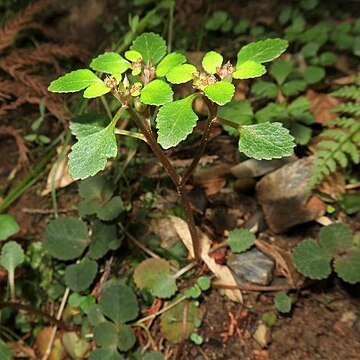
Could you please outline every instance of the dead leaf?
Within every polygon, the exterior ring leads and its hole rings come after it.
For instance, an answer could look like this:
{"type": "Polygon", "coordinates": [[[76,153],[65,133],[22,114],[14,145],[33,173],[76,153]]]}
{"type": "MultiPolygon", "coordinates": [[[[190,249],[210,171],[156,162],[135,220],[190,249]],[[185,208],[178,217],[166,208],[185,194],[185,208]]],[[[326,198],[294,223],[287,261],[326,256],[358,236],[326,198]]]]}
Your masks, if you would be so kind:
{"type": "MultiPolygon", "coordinates": [[[[211,240],[203,233],[198,229],[201,247],[201,257],[204,262],[217,278],[222,283],[230,285],[237,285],[237,284],[230,270],[227,266],[220,265],[216,263],[215,259],[211,258],[208,254],[211,246],[211,240]]],[[[169,216],[180,238],[190,253],[193,258],[194,256],[193,245],[190,233],[188,226],[186,222],[180,218],[172,216],[169,216]]],[[[240,290],[230,290],[226,289],[225,293],[229,298],[230,300],[242,303],[243,302],[242,295],[240,290]]]]}
{"type": "MultiPolygon", "coordinates": [[[[36,348],[38,349],[41,356],[42,357],[44,356],[47,349],[48,344],[51,338],[51,336],[53,329],[52,327],[43,327],[40,331],[37,336],[36,343],[36,348]]],[[[49,360],[59,360],[64,359],[65,353],[64,354],[64,349],[61,342],[59,336],[60,338],[59,331],[55,340],[53,344],[51,354],[50,352],[49,360]]]]}
{"type": "Polygon", "coordinates": [[[353,84],[356,78],[354,75],[350,75],[350,76],[343,77],[335,79],[331,81],[331,84],[340,85],[348,85],[353,84]]]}
{"type": "MultiPolygon", "coordinates": [[[[42,191],[41,195],[44,196],[50,193],[53,187],[56,189],[65,187],[69,185],[74,182],[68,171],[68,160],[67,155],[70,150],[69,145],[65,150],[62,160],[59,162],[56,160],[51,169],[49,173],[45,189],[42,191]]],[[[62,150],[62,146],[57,147],[57,154],[61,154],[62,150]]]]}
{"type": "Polygon", "coordinates": [[[311,112],[313,113],[316,122],[322,124],[329,120],[336,118],[336,114],[332,113],[331,110],[332,109],[340,104],[341,102],[340,100],[327,94],[319,93],[309,89],[306,93],[306,96],[310,102],[311,112]]]}
{"type": "Polygon", "coordinates": [[[226,175],[230,173],[230,166],[226,165],[219,165],[217,166],[200,170],[195,172],[194,177],[194,184],[201,186],[204,190],[207,196],[213,195],[218,193],[226,184],[226,178],[225,180],[226,175]]]}

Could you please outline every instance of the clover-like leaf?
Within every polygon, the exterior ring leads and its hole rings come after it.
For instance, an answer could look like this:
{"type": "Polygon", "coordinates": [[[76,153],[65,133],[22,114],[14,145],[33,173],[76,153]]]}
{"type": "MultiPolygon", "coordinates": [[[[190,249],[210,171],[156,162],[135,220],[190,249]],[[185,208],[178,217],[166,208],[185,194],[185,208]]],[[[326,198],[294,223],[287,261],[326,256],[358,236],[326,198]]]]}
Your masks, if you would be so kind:
{"type": "Polygon", "coordinates": [[[97,216],[102,220],[106,221],[110,221],[116,218],[124,209],[123,203],[121,198],[120,196],[116,196],[111,199],[102,207],[97,211],[97,216]]]}
{"type": "Polygon", "coordinates": [[[120,351],[127,351],[131,349],[134,345],[136,341],[136,338],[132,329],[130,326],[122,324],[118,324],[117,337],[117,346],[120,351]]]}
{"type": "Polygon", "coordinates": [[[185,83],[193,79],[193,75],[196,71],[196,67],[194,65],[188,64],[183,64],[174,67],[166,74],[166,78],[170,83],[174,84],[178,84],[185,83]]]}
{"type": "Polygon", "coordinates": [[[193,111],[192,104],[195,96],[194,94],[182,99],[166,104],[160,108],[156,120],[156,126],[158,130],[158,143],[165,149],[178,145],[183,140],[192,132],[198,119],[197,114],[193,111]]]}
{"type": "Polygon", "coordinates": [[[160,106],[170,102],[173,100],[173,92],[169,84],[162,80],[157,79],[152,81],[144,87],[141,91],[140,101],[144,103],[144,104],[160,106]]]}
{"type": "Polygon", "coordinates": [[[100,55],[91,61],[90,66],[93,70],[98,71],[109,74],[123,74],[126,70],[130,68],[130,63],[117,53],[113,52],[107,52],[100,55]]]}
{"type": "Polygon", "coordinates": [[[211,282],[209,278],[204,276],[200,276],[197,281],[197,285],[199,286],[202,291],[205,291],[209,289],[211,285],[211,282]]]}
{"type": "Polygon", "coordinates": [[[55,258],[61,260],[71,260],[80,257],[90,242],[87,226],[83,221],[70,217],[61,217],[50,222],[45,231],[45,236],[43,242],[45,249],[55,258]]]}
{"type": "Polygon", "coordinates": [[[211,84],[205,87],[204,92],[206,96],[207,97],[212,101],[219,105],[224,105],[230,102],[232,99],[234,95],[235,91],[235,86],[231,83],[229,83],[224,81],[220,81],[213,84],[211,84]]]}
{"type": "Polygon", "coordinates": [[[9,214],[3,214],[1,215],[0,216],[0,241],[5,240],[16,233],[21,229],[13,216],[9,214]]]}
{"type": "Polygon", "coordinates": [[[293,260],[296,267],[299,272],[308,277],[312,279],[324,279],[328,277],[331,272],[331,268],[330,264],[332,257],[327,254],[319,245],[317,242],[312,239],[308,239],[299,243],[295,249],[293,255],[293,260]]]}
{"type": "Polygon", "coordinates": [[[271,64],[269,72],[275,79],[278,84],[281,85],[283,84],[285,80],[286,80],[293,70],[293,66],[291,62],[290,61],[282,60],[276,60],[271,64]]]}
{"type": "Polygon", "coordinates": [[[260,76],[266,73],[266,68],[261,63],[253,61],[245,61],[238,66],[232,76],[236,79],[244,79],[255,78],[260,76]]]}
{"type": "Polygon", "coordinates": [[[111,88],[107,87],[104,82],[97,82],[95,83],[90,85],[84,92],[83,97],[86,98],[95,98],[103,95],[110,92],[111,90],[111,88]]]}
{"type": "Polygon", "coordinates": [[[87,178],[96,174],[105,168],[107,160],[110,158],[116,157],[118,151],[116,138],[114,131],[115,123],[111,122],[108,126],[95,133],[93,133],[85,137],[81,137],[76,144],[72,146],[72,150],[69,156],[69,170],[70,174],[74,180],[87,178]]]}
{"type": "Polygon", "coordinates": [[[3,245],[3,246],[1,250],[0,262],[2,267],[6,269],[9,273],[14,273],[16,267],[22,264],[25,258],[24,256],[24,252],[22,248],[17,242],[13,241],[10,241],[3,245]]]}
{"type": "Polygon", "coordinates": [[[117,333],[118,332],[117,325],[109,321],[99,323],[95,328],[94,331],[94,339],[96,343],[96,345],[105,348],[112,348],[116,347],[118,342],[117,333]]]}
{"type": "Polygon", "coordinates": [[[137,317],[139,310],[137,299],[132,289],[124,285],[116,284],[117,285],[112,285],[105,288],[102,293],[102,296],[99,302],[100,307],[104,315],[118,324],[121,324],[134,319],[137,317]]]}
{"type": "Polygon", "coordinates": [[[345,255],[335,258],[334,266],[338,276],[348,283],[353,284],[360,282],[360,247],[356,247],[351,250],[353,251],[348,251],[345,255]]]}
{"type": "Polygon", "coordinates": [[[246,229],[235,229],[229,233],[229,236],[227,240],[227,243],[232,251],[238,253],[243,252],[247,250],[252,246],[254,245],[256,239],[254,234],[248,230],[246,229]]]}
{"type": "Polygon", "coordinates": [[[324,68],[317,66],[308,66],[305,70],[303,74],[303,76],[305,80],[308,84],[312,84],[316,83],[320,81],[325,77],[326,73],[324,69],[324,68]]]}
{"type": "Polygon", "coordinates": [[[221,66],[223,62],[223,56],[217,52],[215,51],[211,51],[206,53],[202,61],[202,66],[207,73],[211,74],[215,74],[217,70],[217,68],[221,67],[221,66]]]}
{"type": "Polygon", "coordinates": [[[150,62],[151,64],[156,65],[165,55],[167,50],[165,41],[160,35],[153,33],[143,33],[135,39],[130,49],[133,50],[138,51],[142,56],[144,63],[150,62]]]}
{"type": "Polygon", "coordinates": [[[320,232],[320,244],[325,251],[330,255],[335,256],[339,250],[348,249],[352,246],[353,242],[353,235],[350,229],[346,225],[339,223],[335,223],[322,228],[320,232]]]}
{"type": "Polygon", "coordinates": [[[292,155],[294,146],[295,146],[294,139],[289,133],[289,130],[283,127],[281,123],[273,122],[275,123],[264,123],[253,125],[249,125],[241,126],[240,130],[239,151],[250,157],[260,160],[264,159],[269,160],[275,158],[279,158],[292,155]]]}
{"type": "Polygon", "coordinates": [[[101,79],[96,76],[93,72],[87,69],[80,69],[71,72],[51,82],[50,86],[48,88],[49,91],[54,92],[59,92],[63,93],[72,92],[76,92],[84,89],[93,84],[98,82],[101,83],[101,79]]]}
{"type": "Polygon", "coordinates": [[[306,89],[307,85],[305,81],[301,80],[292,80],[285,82],[282,86],[282,91],[285,96],[293,96],[297,95],[306,89]]]}
{"type": "Polygon", "coordinates": [[[252,86],[251,90],[257,97],[262,98],[276,98],[278,94],[278,87],[276,84],[266,81],[258,81],[252,86]]]}
{"type": "Polygon", "coordinates": [[[139,289],[148,289],[155,296],[163,298],[168,298],[175,294],[177,290],[176,282],[174,278],[170,272],[170,264],[166,260],[160,259],[147,259],[137,266],[134,272],[134,280],[136,284],[139,289]]]}
{"type": "Polygon", "coordinates": [[[288,42],[285,40],[277,38],[272,39],[268,39],[255,42],[248,44],[241,48],[237,55],[237,63],[236,67],[243,63],[247,61],[254,61],[260,63],[271,61],[279,56],[285,51],[288,46],[288,42]]]}
{"type": "Polygon", "coordinates": [[[288,313],[291,311],[292,303],[291,298],[283,291],[277,293],[274,300],[275,306],[279,312],[284,313],[288,313]]]}
{"type": "Polygon", "coordinates": [[[159,78],[164,76],[171,70],[175,67],[181,65],[186,61],[186,57],[184,55],[177,53],[170,53],[163,58],[158,65],[156,70],[156,74],[159,78]]]}
{"type": "Polygon", "coordinates": [[[67,266],[65,270],[65,284],[73,291],[77,292],[86,290],[92,283],[97,273],[98,268],[97,261],[91,260],[85,258],[78,263],[67,266]]]}
{"type": "Polygon", "coordinates": [[[120,355],[116,349],[117,348],[98,348],[91,352],[90,356],[89,356],[88,360],[124,360],[124,357],[120,355]]]}
{"type": "Polygon", "coordinates": [[[109,120],[106,116],[97,114],[93,114],[89,114],[79,115],[73,118],[70,122],[70,129],[73,135],[78,139],[85,137],[98,132],[105,128],[109,124],[109,120]]]}

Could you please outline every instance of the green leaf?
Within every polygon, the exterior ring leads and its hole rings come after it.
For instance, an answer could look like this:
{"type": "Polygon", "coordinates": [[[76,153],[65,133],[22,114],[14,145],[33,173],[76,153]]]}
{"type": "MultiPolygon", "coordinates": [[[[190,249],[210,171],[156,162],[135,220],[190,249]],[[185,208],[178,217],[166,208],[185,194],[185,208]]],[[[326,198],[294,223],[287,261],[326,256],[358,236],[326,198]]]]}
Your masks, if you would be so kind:
{"type": "Polygon", "coordinates": [[[305,81],[301,80],[290,80],[282,85],[282,91],[285,96],[293,96],[297,95],[306,89],[307,85],[305,81]]]}
{"type": "Polygon", "coordinates": [[[100,348],[93,351],[92,351],[88,359],[89,360],[124,360],[123,356],[120,355],[116,349],[117,348],[108,348],[104,349],[100,348]]]}
{"type": "Polygon", "coordinates": [[[4,341],[0,340],[0,358],[3,360],[11,360],[12,358],[12,353],[11,349],[8,348],[4,341]]]}
{"type": "Polygon", "coordinates": [[[307,58],[311,58],[316,56],[321,45],[322,44],[320,44],[316,42],[311,42],[306,44],[305,44],[300,51],[306,59],[307,58]]]}
{"type": "Polygon", "coordinates": [[[212,101],[218,104],[219,105],[224,105],[230,102],[232,99],[234,95],[235,91],[235,86],[231,83],[229,83],[224,81],[220,81],[213,84],[211,84],[205,87],[204,92],[207,97],[212,101]]]}
{"type": "Polygon", "coordinates": [[[268,104],[263,108],[256,112],[255,116],[256,120],[260,123],[277,121],[279,122],[283,122],[288,121],[289,116],[286,110],[286,105],[283,103],[279,104],[270,102],[269,104],[268,104]]]}
{"type": "Polygon", "coordinates": [[[80,69],[71,72],[51,82],[50,86],[48,88],[49,91],[54,92],[60,92],[64,93],[71,92],[76,92],[84,89],[93,84],[98,82],[102,82],[93,72],[87,69],[80,69]]]}
{"type": "Polygon", "coordinates": [[[15,218],[11,215],[7,214],[2,214],[4,215],[0,215],[0,241],[5,240],[16,233],[20,230],[20,228],[15,218]]]}
{"type": "Polygon", "coordinates": [[[211,285],[211,282],[209,278],[204,276],[200,276],[197,281],[197,285],[199,286],[202,291],[205,291],[209,289],[211,285]]]}
{"type": "Polygon", "coordinates": [[[120,351],[127,351],[131,349],[134,345],[136,341],[136,338],[132,329],[130,326],[122,324],[118,325],[117,346],[120,351]]]}
{"type": "Polygon", "coordinates": [[[112,90],[103,83],[105,82],[98,82],[89,86],[84,92],[83,97],[86,98],[95,98],[103,95],[110,92],[112,90]]]}
{"type": "Polygon", "coordinates": [[[253,61],[261,63],[267,62],[273,60],[279,56],[285,51],[288,46],[288,42],[285,40],[277,38],[272,39],[268,39],[255,42],[251,43],[245,46],[238,52],[237,59],[237,63],[236,67],[243,63],[247,61],[253,61]]]}
{"type": "Polygon", "coordinates": [[[317,242],[311,239],[302,241],[298,244],[294,251],[293,256],[293,260],[296,267],[299,272],[308,277],[312,279],[324,279],[328,277],[331,273],[331,268],[330,264],[331,260],[331,256],[327,255],[325,251],[321,248],[317,242]]]}
{"type": "Polygon", "coordinates": [[[73,291],[79,292],[88,289],[92,283],[97,273],[98,268],[97,261],[91,260],[85,258],[81,262],[67,266],[65,270],[65,282],[66,286],[70,288],[73,291]]]}
{"type": "Polygon", "coordinates": [[[87,312],[87,317],[91,325],[96,326],[102,322],[105,322],[106,320],[102,313],[102,312],[99,305],[97,303],[90,307],[90,308],[87,312]]]}
{"type": "Polygon", "coordinates": [[[22,248],[19,244],[14,241],[10,241],[3,245],[3,246],[1,250],[1,254],[0,261],[2,267],[6,269],[9,273],[11,272],[13,273],[16,267],[20,265],[24,262],[25,257],[24,256],[24,252],[22,248]]]}
{"type": "Polygon", "coordinates": [[[88,341],[83,338],[79,337],[79,335],[74,331],[68,331],[63,334],[61,338],[62,343],[68,355],[73,359],[83,359],[85,355],[88,351],[89,345],[88,341]]]}
{"type": "Polygon", "coordinates": [[[200,335],[196,333],[192,333],[190,336],[190,340],[194,342],[197,345],[201,345],[203,343],[203,339],[200,335]]]}
{"type": "Polygon", "coordinates": [[[102,220],[106,221],[110,221],[116,218],[124,209],[123,203],[121,198],[119,197],[121,196],[115,196],[110,200],[102,207],[97,211],[97,216],[102,220]]]}
{"type": "Polygon", "coordinates": [[[292,305],[291,298],[286,294],[287,293],[282,291],[277,293],[274,300],[275,306],[278,311],[282,313],[289,313],[291,310],[292,305]]]}
{"type": "Polygon", "coordinates": [[[334,262],[335,270],[339,277],[350,284],[354,284],[360,282],[360,250],[358,246],[351,251],[344,255],[340,257],[335,259],[335,264],[334,262]]]}
{"type": "Polygon", "coordinates": [[[236,101],[234,100],[229,103],[223,106],[218,108],[217,115],[222,118],[240,125],[249,125],[252,123],[253,113],[252,107],[250,102],[246,100],[242,101],[236,101]]]}
{"type": "Polygon", "coordinates": [[[306,145],[311,139],[312,135],[312,129],[299,123],[296,122],[291,125],[290,130],[291,135],[294,136],[296,144],[302,145],[306,145]]]}
{"type": "Polygon", "coordinates": [[[175,294],[177,290],[176,282],[170,272],[170,264],[166,260],[160,259],[147,259],[138,265],[134,272],[134,281],[138,288],[142,290],[146,288],[151,292],[153,296],[164,298],[168,298],[175,294]]]}
{"type": "Polygon", "coordinates": [[[89,248],[89,256],[94,259],[99,259],[105,255],[109,250],[114,250],[118,248],[121,244],[121,240],[117,238],[116,224],[106,224],[100,221],[95,221],[92,227],[92,239],[89,248]]]}
{"type": "Polygon", "coordinates": [[[320,232],[320,244],[327,254],[334,256],[339,250],[348,249],[352,246],[353,242],[353,235],[350,229],[346,225],[339,223],[335,223],[337,224],[332,224],[322,228],[320,232]]]}
{"type": "Polygon", "coordinates": [[[173,68],[166,74],[166,78],[170,83],[174,84],[178,84],[185,83],[193,79],[193,74],[197,71],[195,66],[190,64],[183,64],[177,66],[173,68]]]}
{"type": "Polygon", "coordinates": [[[55,258],[61,260],[71,260],[80,257],[90,242],[87,226],[83,221],[70,217],[61,217],[50,222],[45,231],[45,236],[43,242],[45,249],[55,258]]]}
{"type": "Polygon", "coordinates": [[[183,140],[192,132],[198,119],[197,115],[193,110],[192,105],[195,95],[191,95],[183,99],[166,104],[160,108],[156,120],[156,126],[158,130],[158,143],[165,149],[178,145],[183,140]]]}
{"type": "Polygon", "coordinates": [[[96,343],[96,345],[101,347],[108,348],[112,348],[117,346],[118,341],[117,334],[118,330],[116,325],[113,323],[109,321],[99,323],[95,328],[94,331],[94,339],[96,343]]]}
{"type": "Polygon", "coordinates": [[[316,66],[308,66],[305,70],[303,74],[305,80],[308,84],[312,84],[316,83],[320,81],[325,77],[326,73],[324,69],[324,68],[316,66]]]}
{"type": "Polygon", "coordinates": [[[152,65],[156,65],[165,55],[167,50],[165,41],[160,35],[153,33],[143,33],[135,39],[130,49],[137,51],[141,54],[143,58],[143,62],[146,63],[150,61],[152,65]]]}
{"type": "Polygon", "coordinates": [[[168,84],[162,80],[157,79],[152,81],[144,87],[141,91],[140,101],[144,103],[144,104],[153,105],[159,106],[171,102],[173,99],[173,92],[169,84],[168,84]]]}
{"type": "Polygon", "coordinates": [[[125,52],[125,58],[131,61],[132,62],[137,62],[139,58],[142,59],[142,55],[137,51],[131,50],[125,52]]]}
{"type": "Polygon", "coordinates": [[[143,357],[143,360],[164,360],[164,356],[158,351],[151,351],[146,353],[145,353],[143,357]]]}
{"type": "Polygon", "coordinates": [[[227,240],[227,243],[232,251],[238,253],[244,252],[253,246],[256,240],[255,235],[248,230],[244,229],[235,229],[229,233],[229,236],[227,240]]]}
{"type": "Polygon", "coordinates": [[[82,115],[75,116],[70,123],[70,128],[73,135],[78,139],[91,135],[100,131],[106,127],[109,123],[109,119],[105,116],[97,114],[86,114],[82,115]]]}
{"type": "Polygon", "coordinates": [[[253,125],[243,126],[240,128],[239,151],[250,157],[260,160],[269,160],[273,158],[279,158],[292,155],[294,146],[293,138],[287,129],[283,127],[281,123],[275,122],[273,123],[264,123],[253,125]]]}
{"type": "Polygon", "coordinates": [[[245,61],[238,66],[237,65],[236,70],[233,74],[233,78],[238,79],[244,79],[255,78],[260,76],[266,73],[266,69],[263,65],[258,62],[252,61],[245,61]]]}
{"type": "Polygon", "coordinates": [[[266,98],[276,98],[278,94],[278,88],[276,84],[270,82],[264,81],[258,81],[252,86],[251,90],[257,97],[261,98],[265,97],[266,98]]]}
{"type": "Polygon", "coordinates": [[[194,298],[192,299],[196,299],[200,297],[201,295],[201,291],[200,287],[196,284],[195,285],[185,290],[184,295],[189,299],[194,298]]]}
{"type": "Polygon", "coordinates": [[[207,52],[202,60],[202,66],[207,73],[211,74],[215,74],[217,70],[217,68],[221,67],[221,66],[223,62],[223,56],[217,52],[215,51],[209,51],[211,52],[207,52]]]}
{"type": "Polygon", "coordinates": [[[102,293],[102,296],[99,302],[100,307],[104,315],[118,324],[121,324],[134,319],[138,316],[139,309],[136,296],[131,288],[124,285],[112,285],[105,288],[102,293]]]}
{"type": "Polygon", "coordinates": [[[113,52],[107,52],[100,55],[91,61],[90,66],[93,70],[109,74],[123,74],[126,70],[130,68],[130,63],[117,53],[113,52]]]}
{"type": "Polygon", "coordinates": [[[186,62],[186,58],[184,55],[177,53],[170,53],[163,58],[157,67],[156,71],[156,75],[159,77],[163,77],[164,76],[171,70],[175,67],[180,65],[186,62]]]}
{"type": "Polygon", "coordinates": [[[74,180],[87,178],[96,174],[105,168],[108,158],[116,157],[118,151],[116,138],[114,131],[115,123],[110,123],[106,128],[85,137],[80,138],[76,144],[72,146],[72,150],[69,156],[69,170],[70,174],[74,180]]]}
{"type": "Polygon", "coordinates": [[[293,70],[293,66],[291,62],[290,61],[282,60],[277,60],[271,64],[269,72],[275,78],[276,82],[281,86],[284,82],[292,72],[293,70]]]}
{"type": "Polygon", "coordinates": [[[219,30],[229,17],[229,15],[224,11],[214,11],[208,20],[205,22],[205,29],[207,30],[214,31],[219,30]]]}

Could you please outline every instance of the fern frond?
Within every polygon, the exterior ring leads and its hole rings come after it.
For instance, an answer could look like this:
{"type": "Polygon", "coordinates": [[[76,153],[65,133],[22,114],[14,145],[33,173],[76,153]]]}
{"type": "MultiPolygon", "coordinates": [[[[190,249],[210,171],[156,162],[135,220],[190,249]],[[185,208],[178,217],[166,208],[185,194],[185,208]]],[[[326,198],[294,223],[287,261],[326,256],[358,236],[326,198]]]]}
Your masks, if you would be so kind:
{"type": "Polygon", "coordinates": [[[349,114],[355,116],[360,116],[360,103],[356,103],[348,102],[339,105],[332,109],[332,111],[338,113],[342,113],[349,114]]]}
{"type": "Polygon", "coordinates": [[[360,100],[360,90],[358,86],[354,85],[350,85],[348,86],[344,86],[339,89],[335,91],[330,94],[332,96],[338,97],[351,100],[358,101],[360,100]]]}

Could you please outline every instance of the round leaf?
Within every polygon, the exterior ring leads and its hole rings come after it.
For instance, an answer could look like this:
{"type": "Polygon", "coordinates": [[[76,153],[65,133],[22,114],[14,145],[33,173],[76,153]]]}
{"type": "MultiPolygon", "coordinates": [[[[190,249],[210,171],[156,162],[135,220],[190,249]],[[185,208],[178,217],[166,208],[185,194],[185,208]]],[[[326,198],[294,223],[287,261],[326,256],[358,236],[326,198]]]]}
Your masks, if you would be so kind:
{"type": "Polygon", "coordinates": [[[103,95],[110,92],[112,90],[103,83],[105,82],[98,82],[89,86],[84,92],[83,97],[86,98],[95,98],[103,95]]]}
{"type": "Polygon", "coordinates": [[[0,215],[0,241],[5,240],[16,233],[20,230],[20,228],[15,219],[12,215],[6,214],[2,214],[4,215],[0,215]]]}
{"type": "Polygon", "coordinates": [[[92,228],[92,239],[89,248],[89,256],[94,259],[98,259],[102,257],[112,248],[112,244],[117,243],[120,247],[120,241],[117,237],[116,225],[112,224],[106,224],[96,220],[92,228]]]}
{"type": "Polygon", "coordinates": [[[316,66],[310,66],[306,68],[303,74],[305,80],[308,84],[312,84],[316,83],[320,81],[325,77],[326,73],[324,69],[324,68],[316,66]]]}
{"type": "Polygon", "coordinates": [[[107,52],[100,55],[96,58],[90,63],[90,67],[94,70],[102,72],[109,74],[120,74],[125,72],[130,67],[130,63],[117,53],[113,52],[107,52]]]}
{"type": "Polygon", "coordinates": [[[223,56],[215,51],[211,51],[206,53],[202,61],[202,66],[207,73],[211,74],[215,74],[217,70],[217,68],[221,67],[221,66],[223,62],[223,56]]]}
{"type": "Polygon", "coordinates": [[[156,73],[158,77],[163,77],[173,68],[182,64],[186,61],[186,57],[184,55],[177,53],[170,53],[163,58],[157,67],[156,72],[156,73]]]}
{"type": "Polygon", "coordinates": [[[115,196],[110,200],[102,207],[97,211],[97,214],[100,220],[109,221],[115,219],[124,209],[123,203],[121,198],[119,197],[121,196],[115,196]]]}
{"type": "Polygon", "coordinates": [[[349,283],[354,284],[360,282],[360,248],[355,248],[344,255],[340,257],[335,259],[335,270],[340,278],[349,283]]]}
{"type": "Polygon", "coordinates": [[[141,91],[140,101],[144,103],[144,104],[153,105],[159,106],[171,102],[173,99],[173,92],[169,84],[168,84],[162,80],[157,79],[152,81],[144,87],[141,91]]]}
{"type": "Polygon", "coordinates": [[[190,64],[183,64],[175,67],[170,70],[166,75],[166,79],[171,83],[176,84],[185,83],[193,79],[193,74],[197,71],[195,66],[190,64]]]}
{"type": "Polygon", "coordinates": [[[116,347],[118,342],[117,334],[118,330],[116,325],[113,323],[109,321],[104,321],[106,322],[102,322],[95,327],[94,332],[94,339],[96,343],[97,346],[100,346],[105,348],[110,347],[116,347]]]}
{"type": "Polygon", "coordinates": [[[330,267],[331,257],[326,254],[324,250],[319,246],[317,242],[311,239],[306,240],[298,244],[294,251],[293,258],[294,263],[298,271],[304,275],[312,279],[325,279],[330,275],[331,271],[331,265],[330,267]]]}
{"type": "Polygon", "coordinates": [[[71,260],[80,257],[89,243],[90,241],[86,224],[80,220],[69,217],[63,217],[51,221],[45,231],[45,236],[43,242],[44,247],[50,254],[52,256],[60,260],[71,260]]]}
{"type": "Polygon", "coordinates": [[[335,255],[339,250],[343,249],[347,249],[351,247],[353,243],[353,235],[350,229],[346,225],[339,223],[335,223],[337,224],[332,224],[322,228],[320,232],[320,244],[325,251],[330,255],[335,255]]]}
{"type": "Polygon", "coordinates": [[[205,87],[204,92],[207,97],[212,101],[218,104],[219,105],[224,105],[230,102],[232,99],[234,95],[235,91],[235,86],[232,84],[224,81],[220,81],[213,84],[211,84],[205,87]]]}
{"type": "Polygon", "coordinates": [[[96,349],[93,351],[91,353],[88,359],[89,360],[124,360],[123,356],[120,355],[116,349],[117,348],[107,348],[105,349],[96,349]]]}
{"type": "Polygon", "coordinates": [[[145,353],[143,357],[143,360],[164,360],[164,356],[158,351],[151,351],[146,353],[145,353]]]}
{"type": "Polygon", "coordinates": [[[89,288],[93,281],[97,273],[98,267],[97,262],[93,260],[85,259],[79,263],[67,266],[65,273],[65,283],[71,290],[76,292],[83,291],[89,288]]]}
{"type": "Polygon", "coordinates": [[[260,76],[266,73],[266,67],[261,64],[257,62],[253,61],[247,61],[245,62],[240,64],[236,69],[232,76],[236,79],[244,79],[255,78],[260,76]]]}
{"type": "Polygon", "coordinates": [[[198,278],[197,283],[201,290],[204,291],[208,290],[210,288],[211,284],[211,282],[209,278],[204,276],[202,276],[198,278]]]}
{"type": "Polygon", "coordinates": [[[239,253],[248,250],[254,244],[256,239],[254,234],[249,231],[250,230],[242,229],[236,229],[232,231],[231,231],[227,240],[227,242],[231,250],[231,251],[239,253]]]}
{"type": "Polygon", "coordinates": [[[274,300],[275,306],[279,312],[284,313],[289,313],[291,309],[292,304],[291,299],[285,292],[278,292],[276,295],[274,300]]]}
{"type": "Polygon", "coordinates": [[[165,41],[160,35],[153,33],[144,33],[137,37],[134,41],[131,47],[131,50],[134,50],[140,53],[142,56],[144,63],[151,62],[151,64],[156,65],[165,55],[167,50],[165,41]]]}
{"type": "Polygon", "coordinates": [[[9,272],[14,272],[15,268],[24,262],[24,252],[22,248],[19,244],[14,241],[10,241],[3,245],[1,252],[0,262],[2,266],[3,267],[9,272]]]}
{"type": "Polygon", "coordinates": [[[118,325],[117,344],[118,349],[121,351],[127,351],[131,349],[134,345],[136,341],[136,338],[132,329],[130,326],[121,324],[122,325],[118,325]]]}

